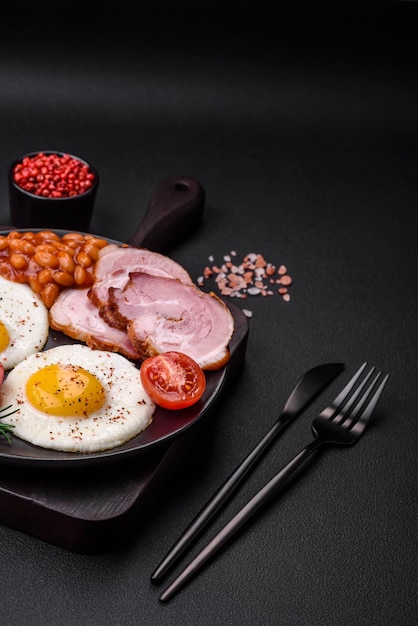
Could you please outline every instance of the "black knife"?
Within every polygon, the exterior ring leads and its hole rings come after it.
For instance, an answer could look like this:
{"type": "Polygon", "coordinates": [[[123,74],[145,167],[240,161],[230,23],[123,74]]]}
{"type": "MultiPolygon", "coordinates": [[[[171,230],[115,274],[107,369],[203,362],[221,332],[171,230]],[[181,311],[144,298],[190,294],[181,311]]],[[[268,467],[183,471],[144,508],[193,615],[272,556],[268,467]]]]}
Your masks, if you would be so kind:
{"type": "Polygon", "coordinates": [[[290,395],[280,415],[268,432],[208,501],[175,543],[161,562],[151,576],[151,582],[158,583],[162,581],[181,556],[207,525],[214,516],[233,494],[246,476],[267,449],[278,436],[315,398],[344,368],[344,363],[328,363],[316,367],[307,371],[299,380],[290,395]]]}

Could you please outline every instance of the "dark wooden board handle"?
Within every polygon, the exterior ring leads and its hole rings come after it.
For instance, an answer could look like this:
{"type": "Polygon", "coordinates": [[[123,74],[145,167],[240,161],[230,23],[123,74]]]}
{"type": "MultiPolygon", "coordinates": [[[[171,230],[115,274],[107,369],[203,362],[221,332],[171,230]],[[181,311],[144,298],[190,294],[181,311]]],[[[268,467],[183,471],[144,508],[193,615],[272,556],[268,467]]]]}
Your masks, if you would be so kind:
{"type": "Polygon", "coordinates": [[[181,241],[199,227],[203,215],[205,200],[205,192],[202,186],[196,179],[186,176],[174,176],[165,180],[157,186],[153,193],[147,210],[136,232],[131,236],[127,242],[131,246],[148,248],[157,252],[161,252],[181,241]]]}

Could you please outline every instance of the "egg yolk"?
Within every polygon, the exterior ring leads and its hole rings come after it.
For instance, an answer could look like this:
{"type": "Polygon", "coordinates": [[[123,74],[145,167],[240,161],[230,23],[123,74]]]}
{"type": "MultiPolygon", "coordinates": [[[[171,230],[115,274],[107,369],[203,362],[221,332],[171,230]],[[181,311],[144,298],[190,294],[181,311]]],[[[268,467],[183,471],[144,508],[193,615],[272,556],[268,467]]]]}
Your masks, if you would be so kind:
{"type": "Polygon", "coordinates": [[[4,324],[0,321],[0,353],[2,352],[8,347],[10,340],[9,334],[4,324]]]}
{"type": "Polygon", "coordinates": [[[75,366],[65,366],[54,364],[45,367],[31,375],[26,384],[26,393],[31,404],[38,410],[51,415],[63,417],[86,417],[102,407],[106,399],[106,392],[98,379],[85,369],[75,366]]]}

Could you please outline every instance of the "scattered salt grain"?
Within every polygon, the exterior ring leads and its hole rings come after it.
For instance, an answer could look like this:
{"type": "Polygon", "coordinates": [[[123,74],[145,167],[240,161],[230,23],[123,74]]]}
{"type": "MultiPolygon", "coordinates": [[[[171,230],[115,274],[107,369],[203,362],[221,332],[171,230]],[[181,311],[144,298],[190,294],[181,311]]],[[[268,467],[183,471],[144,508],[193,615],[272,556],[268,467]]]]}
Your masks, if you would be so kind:
{"type": "Polygon", "coordinates": [[[279,282],[283,285],[290,285],[292,281],[291,277],[287,275],[283,275],[278,282],[279,282]]]}
{"type": "MultiPolygon", "coordinates": [[[[213,280],[222,296],[245,299],[249,296],[272,296],[276,293],[280,295],[283,301],[290,302],[290,296],[288,288],[293,282],[291,277],[288,273],[287,267],[283,264],[277,265],[267,261],[262,254],[251,252],[245,255],[240,263],[232,262],[232,257],[237,257],[237,252],[233,250],[223,257],[223,262],[221,266],[214,264],[214,258],[212,254],[208,258],[210,264],[204,268],[203,273],[197,280],[198,287],[203,287],[205,280],[213,280]],[[278,285],[276,292],[268,288],[267,284],[278,285]]],[[[247,309],[243,309],[246,316],[251,317],[253,313],[247,309]]]]}

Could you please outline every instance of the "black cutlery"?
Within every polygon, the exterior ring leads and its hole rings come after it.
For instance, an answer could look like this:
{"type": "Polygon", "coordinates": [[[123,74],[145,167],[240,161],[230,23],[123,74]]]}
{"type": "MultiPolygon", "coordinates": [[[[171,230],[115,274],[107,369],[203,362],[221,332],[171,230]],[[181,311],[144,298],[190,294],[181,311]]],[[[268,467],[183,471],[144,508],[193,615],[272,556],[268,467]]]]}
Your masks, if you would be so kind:
{"type": "Polygon", "coordinates": [[[374,371],[373,367],[350,397],[351,392],[368,363],[364,363],[331,404],[327,407],[313,420],[312,427],[314,439],[278,472],[215,536],[177,577],[161,595],[159,600],[166,602],[185,585],[222,546],[254,515],[256,511],[274,495],[288,479],[315,451],[335,445],[342,446],[354,444],[364,432],[388,379],[388,375],[384,375],[380,372],[376,375],[370,385],[365,389],[368,382],[374,371]]]}
{"type": "Polygon", "coordinates": [[[251,469],[276,438],[343,369],[345,364],[339,363],[329,363],[321,365],[309,370],[300,378],[288,399],[280,415],[268,432],[208,501],[172,547],[151,576],[151,582],[156,583],[161,582],[181,556],[203,530],[214,516],[233,494],[251,469]]]}

